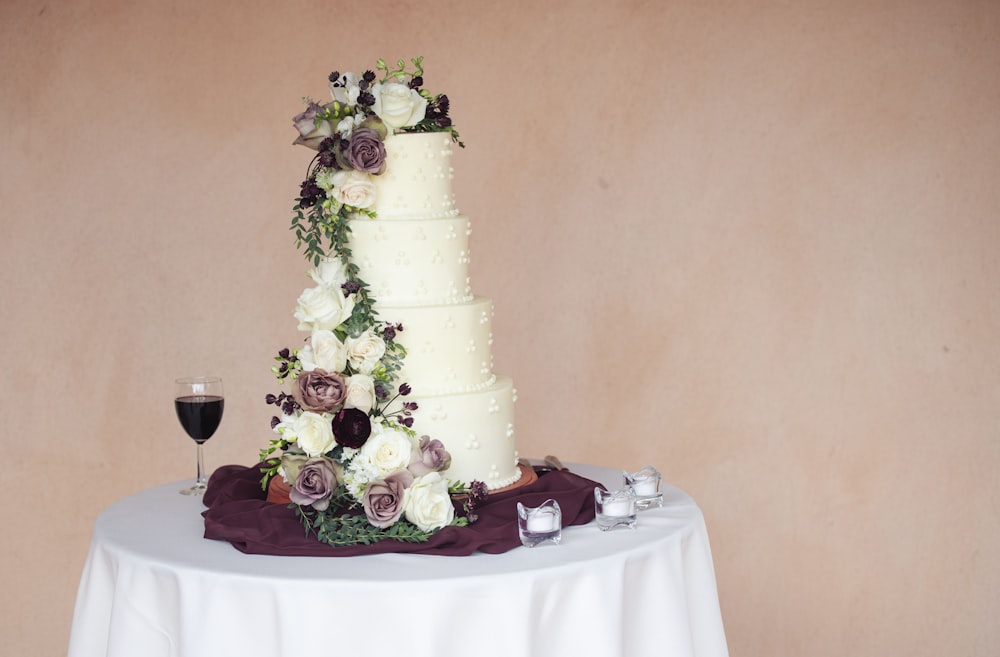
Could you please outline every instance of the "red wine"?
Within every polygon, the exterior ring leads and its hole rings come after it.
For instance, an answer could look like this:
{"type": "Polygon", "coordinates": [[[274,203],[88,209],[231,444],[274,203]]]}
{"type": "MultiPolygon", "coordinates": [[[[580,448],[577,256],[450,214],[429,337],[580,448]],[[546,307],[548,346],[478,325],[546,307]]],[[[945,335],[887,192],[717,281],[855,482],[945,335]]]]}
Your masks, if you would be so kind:
{"type": "Polygon", "coordinates": [[[203,443],[213,435],[220,423],[222,417],[224,405],[224,397],[212,395],[194,395],[175,398],[175,409],[180,422],[189,436],[199,444],[203,443]]]}

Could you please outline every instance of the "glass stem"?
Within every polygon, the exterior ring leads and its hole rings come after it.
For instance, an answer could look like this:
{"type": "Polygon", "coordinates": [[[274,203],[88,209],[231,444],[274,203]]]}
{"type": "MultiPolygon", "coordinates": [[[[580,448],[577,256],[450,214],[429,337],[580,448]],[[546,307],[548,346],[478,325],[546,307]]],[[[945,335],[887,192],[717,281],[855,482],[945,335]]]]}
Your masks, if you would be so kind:
{"type": "Polygon", "coordinates": [[[204,486],[207,482],[204,475],[203,443],[197,443],[197,477],[195,482],[197,486],[204,486]]]}

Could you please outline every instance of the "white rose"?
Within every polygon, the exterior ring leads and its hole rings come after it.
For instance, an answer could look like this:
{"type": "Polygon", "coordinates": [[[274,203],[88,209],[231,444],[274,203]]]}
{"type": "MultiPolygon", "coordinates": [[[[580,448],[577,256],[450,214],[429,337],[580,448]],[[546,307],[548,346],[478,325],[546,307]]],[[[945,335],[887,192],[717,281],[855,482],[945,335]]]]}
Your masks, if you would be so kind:
{"type": "Polygon", "coordinates": [[[367,118],[365,114],[359,113],[342,119],[336,126],[336,130],[342,139],[349,139],[355,128],[361,125],[367,118]]]}
{"type": "Polygon", "coordinates": [[[433,531],[451,523],[454,517],[454,509],[448,491],[447,481],[439,473],[435,471],[416,478],[404,494],[404,512],[406,519],[423,531],[433,531]]]}
{"type": "Polygon", "coordinates": [[[385,476],[397,470],[406,469],[412,459],[415,446],[410,438],[403,432],[386,428],[376,423],[372,433],[360,451],[363,458],[378,470],[380,476],[385,476]]]}
{"type": "Polygon", "coordinates": [[[294,440],[301,449],[310,457],[317,457],[332,449],[335,443],[331,422],[322,415],[308,411],[302,413],[287,426],[283,434],[286,439],[294,440]]]}
{"type": "Polygon", "coordinates": [[[377,364],[385,354],[386,344],[382,338],[369,329],[356,338],[348,337],[345,341],[348,361],[354,370],[366,374],[371,374],[377,364]]]}
{"type": "Polygon", "coordinates": [[[346,395],[344,405],[345,408],[354,408],[369,413],[374,405],[375,401],[375,394],[374,381],[371,376],[364,374],[356,374],[346,378],[345,382],[346,386],[346,395]]]}
{"type": "Polygon", "coordinates": [[[398,128],[414,126],[425,117],[427,102],[417,91],[397,82],[378,83],[372,87],[372,93],[376,99],[372,108],[375,113],[391,131],[398,128]]]}
{"type": "Polygon", "coordinates": [[[332,330],[348,319],[353,312],[355,301],[353,294],[345,297],[341,289],[324,285],[320,285],[316,287],[307,289],[300,295],[294,315],[299,321],[298,330],[314,331],[319,330],[332,330]]]}
{"type": "Polygon", "coordinates": [[[340,259],[341,258],[326,258],[320,261],[318,265],[312,269],[309,273],[310,278],[319,285],[324,285],[339,289],[342,285],[348,281],[346,267],[340,259]]]}
{"type": "Polygon", "coordinates": [[[298,357],[304,371],[310,372],[318,368],[329,372],[341,373],[346,368],[347,358],[347,351],[344,345],[331,330],[313,330],[309,343],[300,350],[298,357]]]}
{"type": "Polygon", "coordinates": [[[360,209],[370,208],[375,202],[376,189],[370,175],[356,170],[343,170],[337,172],[332,179],[333,184],[332,197],[341,204],[360,209]]]}

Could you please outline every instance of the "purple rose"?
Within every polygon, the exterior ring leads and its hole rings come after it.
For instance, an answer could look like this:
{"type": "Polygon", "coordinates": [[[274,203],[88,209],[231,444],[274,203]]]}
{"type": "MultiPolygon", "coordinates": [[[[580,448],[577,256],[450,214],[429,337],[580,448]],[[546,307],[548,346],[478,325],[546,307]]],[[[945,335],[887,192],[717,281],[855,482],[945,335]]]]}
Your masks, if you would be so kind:
{"type": "Polygon", "coordinates": [[[332,495],[339,485],[333,466],[329,459],[322,457],[309,459],[300,468],[289,493],[290,500],[296,504],[303,506],[311,506],[318,511],[324,511],[329,507],[332,495]]]}
{"type": "Polygon", "coordinates": [[[438,472],[446,470],[451,465],[451,457],[441,441],[436,439],[432,440],[427,436],[422,436],[419,441],[416,457],[408,466],[409,471],[418,477],[431,472],[438,472]]]}
{"type": "Polygon", "coordinates": [[[414,478],[412,474],[405,470],[399,470],[387,476],[383,479],[378,479],[369,483],[364,493],[362,502],[367,519],[373,526],[384,529],[393,525],[402,516],[405,489],[413,482],[414,478]]]}
{"type": "Polygon", "coordinates": [[[351,135],[345,154],[348,163],[356,170],[370,174],[380,174],[384,168],[386,153],[384,145],[376,131],[369,128],[357,128],[351,135]]]}
{"type": "Polygon", "coordinates": [[[317,120],[317,113],[325,108],[314,102],[310,102],[305,110],[293,118],[293,122],[300,136],[292,143],[303,145],[316,151],[322,141],[333,134],[333,127],[328,120],[317,120]]]}
{"type": "Polygon", "coordinates": [[[334,417],[331,423],[336,442],[343,446],[358,449],[364,445],[371,433],[371,421],[364,411],[354,408],[347,408],[339,411],[334,417]]]}
{"type": "Polygon", "coordinates": [[[296,381],[295,398],[303,409],[320,413],[335,411],[343,407],[347,392],[346,382],[340,374],[327,372],[321,369],[316,369],[311,371],[300,373],[296,381]]]}

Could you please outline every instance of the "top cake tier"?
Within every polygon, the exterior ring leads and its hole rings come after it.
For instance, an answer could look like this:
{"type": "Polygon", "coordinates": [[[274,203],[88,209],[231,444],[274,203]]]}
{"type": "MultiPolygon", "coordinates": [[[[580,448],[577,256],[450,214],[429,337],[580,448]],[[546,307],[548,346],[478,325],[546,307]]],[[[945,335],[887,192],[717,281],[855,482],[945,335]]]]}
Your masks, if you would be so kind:
{"type": "Polygon", "coordinates": [[[376,200],[373,208],[380,219],[420,219],[453,217],[459,214],[452,189],[453,169],[451,165],[452,139],[448,133],[415,133],[388,136],[384,143],[386,151],[386,168],[384,173],[375,177],[376,190],[376,200]]]}

